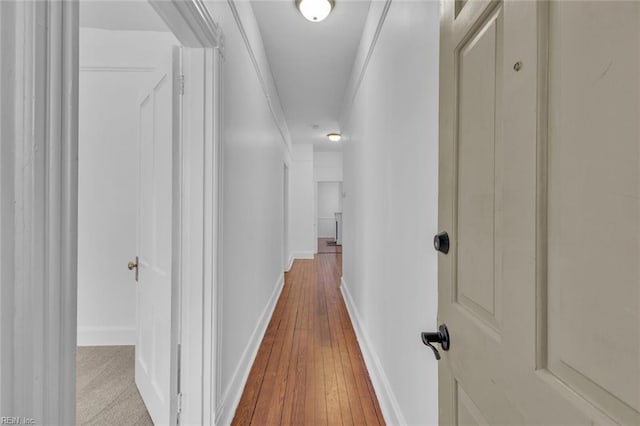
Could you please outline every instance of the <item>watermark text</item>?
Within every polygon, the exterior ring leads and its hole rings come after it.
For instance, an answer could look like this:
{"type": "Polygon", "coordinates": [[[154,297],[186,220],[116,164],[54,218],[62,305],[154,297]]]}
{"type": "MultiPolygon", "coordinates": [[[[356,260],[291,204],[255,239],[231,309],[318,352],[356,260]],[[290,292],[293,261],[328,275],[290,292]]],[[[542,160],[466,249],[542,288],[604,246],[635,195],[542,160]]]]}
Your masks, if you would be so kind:
{"type": "Polygon", "coordinates": [[[34,418],[29,417],[7,416],[0,416],[0,425],[35,425],[36,423],[34,418]]]}

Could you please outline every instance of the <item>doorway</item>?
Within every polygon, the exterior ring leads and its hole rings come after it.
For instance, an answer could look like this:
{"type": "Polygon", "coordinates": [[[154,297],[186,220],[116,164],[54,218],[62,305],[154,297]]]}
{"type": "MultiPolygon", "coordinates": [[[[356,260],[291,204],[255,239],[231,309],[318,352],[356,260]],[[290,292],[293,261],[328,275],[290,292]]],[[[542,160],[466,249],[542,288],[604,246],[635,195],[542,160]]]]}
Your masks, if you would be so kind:
{"type": "Polygon", "coordinates": [[[337,252],[341,245],[341,231],[342,199],[342,181],[320,181],[316,183],[316,207],[315,211],[316,233],[316,238],[317,244],[316,249],[316,253],[329,252],[337,252]]]}
{"type": "Polygon", "coordinates": [[[181,44],[147,2],[80,2],[79,65],[78,279],[77,422],[81,424],[94,422],[126,424],[132,421],[144,424],[170,422],[171,350],[173,336],[171,332],[172,264],[172,173],[174,162],[172,155],[173,134],[181,127],[179,98],[174,96],[177,86],[173,73],[180,67],[180,58],[173,52],[181,44]]]}
{"type": "Polygon", "coordinates": [[[216,343],[219,228],[220,158],[220,52],[214,48],[221,35],[216,26],[198,27],[206,41],[198,41],[191,29],[203,16],[175,11],[185,6],[184,2],[90,2],[80,2],[79,63],[78,277],[77,356],[77,423],[140,424],[211,423],[214,397],[204,390],[213,389],[217,372],[204,364],[205,357],[215,366],[216,343]]]}

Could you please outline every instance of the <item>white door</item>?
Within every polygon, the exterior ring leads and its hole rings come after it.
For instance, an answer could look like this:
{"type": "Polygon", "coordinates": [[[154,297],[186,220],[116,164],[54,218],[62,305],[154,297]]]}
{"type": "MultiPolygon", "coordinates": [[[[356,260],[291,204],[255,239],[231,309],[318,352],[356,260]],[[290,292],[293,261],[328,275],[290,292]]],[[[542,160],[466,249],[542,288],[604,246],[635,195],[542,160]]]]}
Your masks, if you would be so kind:
{"type": "Polygon", "coordinates": [[[451,339],[450,351],[441,351],[439,390],[441,424],[640,424],[640,125],[640,2],[518,1],[457,1],[444,1],[441,24],[440,174],[439,227],[450,235],[450,252],[439,254],[439,321],[447,325],[451,339]]]}
{"type": "Polygon", "coordinates": [[[168,424],[170,420],[172,356],[172,262],[172,151],[175,122],[175,111],[179,109],[178,85],[173,76],[172,69],[176,66],[169,61],[165,70],[158,73],[150,87],[144,94],[139,105],[139,121],[140,155],[137,228],[138,232],[137,311],[137,335],[135,355],[135,382],[155,424],[168,424]]]}

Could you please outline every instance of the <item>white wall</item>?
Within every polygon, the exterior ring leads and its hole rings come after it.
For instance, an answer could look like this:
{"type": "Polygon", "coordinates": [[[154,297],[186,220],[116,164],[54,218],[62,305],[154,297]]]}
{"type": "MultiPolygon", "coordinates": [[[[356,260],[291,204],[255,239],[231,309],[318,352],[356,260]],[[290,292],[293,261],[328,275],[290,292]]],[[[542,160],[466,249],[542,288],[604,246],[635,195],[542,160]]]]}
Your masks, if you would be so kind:
{"type": "Polygon", "coordinates": [[[336,230],[335,213],[342,211],[341,195],[342,193],[342,186],[341,182],[317,182],[317,214],[318,238],[336,238],[336,230]]]}
{"type": "Polygon", "coordinates": [[[169,32],[115,31],[82,28],[80,32],[79,129],[78,268],[78,345],[135,345],[136,301],[134,274],[126,269],[127,262],[136,257],[136,242],[138,162],[138,101],[143,90],[149,87],[155,69],[170,64],[171,46],[179,44],[169,32]]]}
{"type": "Polygon", "coordinates": [[[344,190],[343,291],[386,421],[392,424],[438,424],[437,392],[438,386],[437,365],[432,352],[420,342],[420,331],[436,330],[437,298],[436,253],[432,247],[432,237],[437,231],[438,103],[438,35],[439,3],[434,2],[393,1],[391,5],[368,63],[366,57],[380,17],[384,15],[383,2],[373,3],[350,87],[356,90],[352,99],[348,93],[343,131],[347,136],[344,153],[344,190]],[[364,65],[365,69],[361,85],[356,84],[364,65]]]}
{"type": "MultiPolygon", "coordinates": [[[[284,164],[289,162],[289,136],[269,69],[257,24],[249,2],[206,1],[207,6],[223,32],[225,47],[223,70],[224,101],[223,106],[223,221],[222,260],[223,276],[220,306],[222,310],[218,332],[219,356],[217,370],[217,424],[230,424],[255,356],[283,284],[283,182],[284,164]]],[[[294,180],[292,166],[290,180],[294,180]]]]}
{"type": "Polygon", "coordinates": [[[314,152],[314,177],[315,181],[328,181],[335,182],[343,180],[343,152],[314,152]]]}
{"type": "Polygon", "coordinates": [[[314,221],[315,217],[315,210],[314,155],[312,144],[293,144],[292,149],[292,160],[290,176],[291,199],[290,197],[291,241],[290,250],[292,258],[304,259],[313,258],[316,248],[314,221]]]}

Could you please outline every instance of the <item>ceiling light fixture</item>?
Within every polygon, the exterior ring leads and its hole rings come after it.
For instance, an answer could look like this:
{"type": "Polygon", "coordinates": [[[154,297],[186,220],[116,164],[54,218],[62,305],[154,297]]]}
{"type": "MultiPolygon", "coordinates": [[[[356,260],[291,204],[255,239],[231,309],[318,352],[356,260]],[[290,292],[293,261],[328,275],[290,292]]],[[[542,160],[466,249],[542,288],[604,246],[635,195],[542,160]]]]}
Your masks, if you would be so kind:
{"type": "Polygon", "coordinates": [[[319,22],[325,19],[331,12],[334,6],[334,0],[295,0],[296,6],[302,15],[308,20],[312,22],[319,22]]]}
{"type": "Polygon", "coordinates": [[[342,137],[340,133],[332,132],[333,133],[328,133],[327,136],[331,142],[340,142],[342,138],[342,137]]]}

